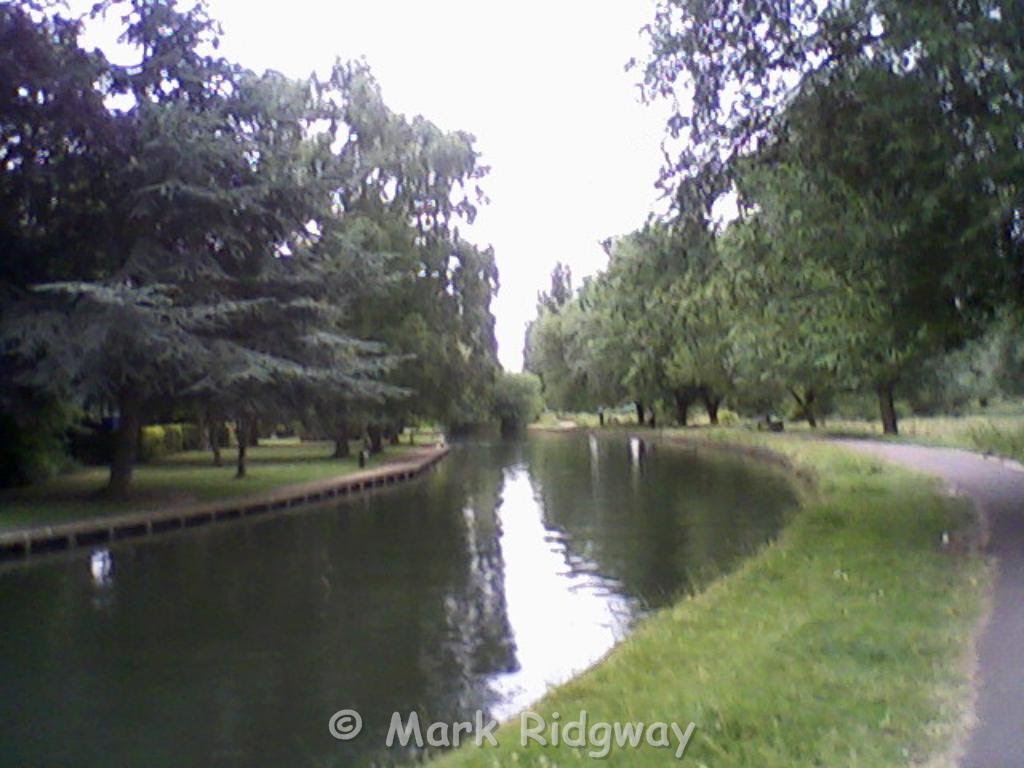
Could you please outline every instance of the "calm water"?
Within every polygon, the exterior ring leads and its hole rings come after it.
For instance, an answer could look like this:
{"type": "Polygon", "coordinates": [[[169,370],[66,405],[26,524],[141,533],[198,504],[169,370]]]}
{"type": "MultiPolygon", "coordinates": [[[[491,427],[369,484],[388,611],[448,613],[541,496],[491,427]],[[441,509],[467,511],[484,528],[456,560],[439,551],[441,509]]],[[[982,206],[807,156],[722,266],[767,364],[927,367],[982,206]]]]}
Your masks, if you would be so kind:
{"type": "Polygon", "coordinates": [[[140,543],[0,570],[0,766],[346,766],[409,760],[413,755],[381,749],[392,711],[416,711],[422,721],[469,719],[477,708],[503,718],[533,702],[550,686],[589,666],[627,633],[637,618],[729,565],[774,534],[794,497],[779,474],[748,463],[660,446],[637,467],[624,436],[553,435],[515,443],[495,441],[461,445],[429,476],[404,487],[287,516],[217,526],[140,543]],[[354,742],[338,742],[328,734],[328,718],[342,707],[361,711],[364,733],[354,742]]]}

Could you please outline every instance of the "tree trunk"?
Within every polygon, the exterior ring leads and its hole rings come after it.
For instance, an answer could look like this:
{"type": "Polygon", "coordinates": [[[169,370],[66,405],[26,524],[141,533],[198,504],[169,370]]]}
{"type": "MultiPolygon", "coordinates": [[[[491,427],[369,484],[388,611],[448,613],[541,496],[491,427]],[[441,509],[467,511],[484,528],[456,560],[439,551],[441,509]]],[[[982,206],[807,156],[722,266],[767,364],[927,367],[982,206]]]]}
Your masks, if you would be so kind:
{"type": "Polygon", "coordinates": [[[371,425],[367,427],[367,432],[369,437],[370,443],[369,449],[371,454],[377,454],[381,453],[383,449],[382,440],[382,428],[378,425],[371,425]]]}
{"type": "Polygon", "coordinates": [[[673,393],[676,409],[676,417],[677,423],[681,426],[687,426],[688,422],[688,415],[689,409],[692,403],[692,399],[684,389],[676,389],[673,393]]]}
{"type": "Polygon", "coordinates": [[[813,388],[808,388],[805,395],[802,398],[795,388],[791,388],[790,393],[797,402],[799,411],[798,417],[804,418],[812,429],[817,428],[817,421],[814,408],[816,396],[813,388]]]}
{"type": "Polygon", "coordinates": [[[259,422],[258,418],[252,418],[249,422],[248,436],[247,437],[249,447],[259,447],[259,422]]]}
{"type": "Polygon", "coordinates": [[[710,392],[706,390],[702,394],[710,425],[718,426],[719,422],[718,414],[721,401],[721,397],[716,397],[710,392]]]}
{"type": "Polygon", "coordinates": [[[333,457],[337,459],[346,458],[350,456],[350,451],[348,431],[347,427],[339,427],[335,436],[335,449],[333,457]]]}
{"type": "Polygon", "coordinates": [[[893,385],[890,383],[881,386],[877,389],[884,434],[893,435],[898,434],[898,428],[897,417],[894,405],[894,400],[893,385]]]}
{"type": "Polygon", "coordinates": [[[605,425],[605,415],[602,409],[598,414],[599,416],[599,425],[602,427],[606,426],[605,425]]]}
{"type": "Polygon", "coordinates": [[[109,495],[119,497],[126,495],[130,487],[137,450],[139,430],[141,426],[141,399],[134,393],[124,389],[118,397],[119,417],[118,427],[114,435],[115,441],[107,489],[109,495]]]}
{"type": "Polygon", "coordinates": [[[196,421],[196,425],[198,436],[198,450],[205,451],[210,449],[210,443],[209,418],[205,410],[201,409],[197,412],[196,421]]]}
{"type": "Polygon", "coordinates": [[[220,433],[222,423],[219,419],[211,418],[208,424],[208,434],[210,449],[212,449],[214,466],[221,467],[223,463],[221,454],[220,433]]]}
{"type": "Polygon", "coordinates": [[[816,396],[813,388],[808,388],[804,401],[804,414],[809,427],[813,429],[817,428],[817,421],[815,411],[815,404],[816,396]]]}
{"type": "Polygon", "coordinates": [[[390,442],[391,446],[396,446],[400,445],[401,434],[404,429],[404,425],[399,425],[391,431],[390,442]]]}
{"type": "Polygon", "coordinates": [[[642,426],[644,422],[645,409],[642,401],[636,400],[638,401],[634,401],[636,412],[638,424],[642,426]]]}
{"type": "Polygon", "coordinates": [[[247,438],[249,426],[247,418],[241,417],[236,421],[236,430],[238,450],[236,478],[240,479],[246,477],[246,463],[247,443],[249,442],[247,438]]]}

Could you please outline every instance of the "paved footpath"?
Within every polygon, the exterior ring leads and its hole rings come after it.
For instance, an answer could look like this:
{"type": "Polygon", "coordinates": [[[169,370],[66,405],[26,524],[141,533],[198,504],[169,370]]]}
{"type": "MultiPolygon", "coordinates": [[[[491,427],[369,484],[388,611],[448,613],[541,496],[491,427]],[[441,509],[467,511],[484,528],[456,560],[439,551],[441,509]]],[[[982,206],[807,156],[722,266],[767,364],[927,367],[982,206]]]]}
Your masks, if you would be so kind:
{"type": "Polygon", "coordinates": [[[988,551],[997,559],[992,616],[979,639],[979,695],[976,712],[979,722],[970,736],[960,765],[964,768],[1021,768],[1024,764],[1024,471],[1021,467],[961,450],[869,441],[842,440],[837,442],[850,449],[871,454],[900,465],[941,477],[956,492],[973,500],[986,519],[989,534],[988,551]]]}

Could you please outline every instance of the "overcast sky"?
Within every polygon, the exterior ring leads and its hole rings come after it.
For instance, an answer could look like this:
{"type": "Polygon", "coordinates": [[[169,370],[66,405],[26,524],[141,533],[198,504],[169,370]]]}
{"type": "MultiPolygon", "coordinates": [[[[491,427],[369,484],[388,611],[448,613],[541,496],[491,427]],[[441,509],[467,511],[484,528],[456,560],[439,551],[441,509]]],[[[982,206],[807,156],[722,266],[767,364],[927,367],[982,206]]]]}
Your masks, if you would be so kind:
{"type": "Polygon", "coordinates": [[[552,266],[559,260],[570,264],[576,280],[601,268],[606,260],[598,241],[640,227],[650,210],[663,208],[654,185],[660,164],[665,108],[641,105],[634,72],[623,72],[626,60],[645,54],[638,29],[653,18],[653,0],[598,2],[591,0],[293,0],[269,3],[247,0],[209,0],[210,13],[224,24],[223,54],[254,70],[273,69],[298,77],[328,70],[335,58],[365,57],[380,82],[386,103],[397,112],[423,115],[444,129],[464,129],[476,136],[484,162],[493,169],[482,185],[492,202],[480,212],[475,226],[465,234],[479,245],[494,245],[502,286],[494,306],[501,362],[509,370],[521,369],[524,326],[534,314],[537,291],[547,287],[552,266]]]}

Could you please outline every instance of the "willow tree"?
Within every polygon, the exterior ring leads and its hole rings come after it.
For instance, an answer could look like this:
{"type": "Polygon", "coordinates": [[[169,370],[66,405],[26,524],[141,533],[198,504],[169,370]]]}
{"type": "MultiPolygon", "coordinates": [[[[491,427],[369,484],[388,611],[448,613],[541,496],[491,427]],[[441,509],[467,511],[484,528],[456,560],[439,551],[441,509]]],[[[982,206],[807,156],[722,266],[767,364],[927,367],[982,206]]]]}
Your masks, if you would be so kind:
{"type": "MultiPolygon", "coordinates": [[[[872,293],[878,323],[858,329],[877,343],[859,355],[846,384],[876,389],[886,432],[897,431],[892,390],[927,353],[954,346],[982,328],[972,317],[1006,298],[1006,286],[1018,283],[1024,252],[1019,221],[1024,207],[1024,154],[1020,150],[1024,120],[1024,54],[1018,42],[1024,11],[1017,2],[961,3],[949,0],[924,5],[888,0],[866,3],[760,0],[662,0],[647,32],[652,51],[642,70],[647,96],[674,98],[677,108],[669,124],[670,136],[683,140],[662,181],[675,190],[680,216],[705,219],[725,194],[743,192],[742,175],[759,163],[769,175],[781,160],[800,167],[808,184],[798,194],[834,200],[837,188],[854,205],[823,212],[843,222],[842,246],[819,237],[842,260],[838,271],[856,276],[855,260],[868,261],[859,290],[872,293]]],[[[807,215],[797,227],[835,230],[831,222],[807,215]]],[[[793,194],[783,173],[778,194],[793,194]]],[[[757,201],[741,200],[750,209],[757,201]]]]}
{"type": "Polygon", "coordinates": [[[815,290],[780,311],[792,317],[797,307],[822,322],[807,330],[830,340],[838,363],[834,369],[843,386],[876,391],[885,432],[897,432],[894,390],[913,386],[915,370],[935,354],[952,349],[983,330],[997,286],[990,281],[1000,270],[995,230],[975,224],[985,218],[987,180],[969,165],[953,173],[947,163],[960,145],[940,106],[925,99],[925,85],[913,75],[897,75],[882,67],[866,67],[851,79],[809,85],[787,109],[788,129],[771,151],[777,167],[763,171],[750,196],[768,228],[778,279],[815,290]],[[841,151],[831,141],[833,122],[844,124],[845,138],[841,151]]]}
{"type": "Polygon", "coordinates": [[[326,175],[333,181],[329,206],[319,217],[322,233],[310,250],[346,278],[336,284],[354,335],[382,343],[400,359],[390,379],[410,391],[410,397],[375,408],[359,408],[376,436],[385,421],[396,427],[404,420],[420,417],[451,423],[484,417],[497,368],[496,343],[490,303],[499,285],[493,250],[475,246],[460,235],[459,224],[472,221],[484,196],[479,186],[487,170],[480,162],[472,136],[463,132],[445,132],[423,117],[408,119],[386,107],[379,85],[363,62],[338,63],[327,77],[313,82],[314,99],[327,128],[320,140],[333,147],[326,175]]]}
{"type": "MultiPolygon", "coordinates": [[[[970,162],[980,164],[996,186],[1010,193],[1011,204],[1020,207],[1020,128],[1024,106],[1020,76],[1024,63],[1018,32],[1024,25],[1024,8],[1014,0],[963,3],[952,0],[910,5],[900,0],[849,2],[806,0],[659,0],[653,20],[645,29],[651,53],[640,65],[646,97],[670,99],[676,107],[668,125],[671,135],[685,140],[666,173],[666,179],[690,178],[699,182],[695,189],[711,197],[726,192],[738,168],[737,161],[771,142],[785,123],[783,116],[793,95],[808,84],[853,76],[866,65],[881,66],[898,75],[910,74],[923,82],[927,100],[944,106],[945,120],[971,152],[970,162]]],[[[843,126],[836,122],[834,138],[842,136],[843,126]]]]}

